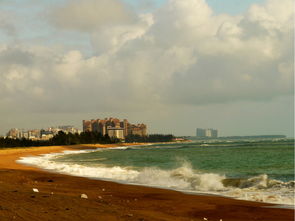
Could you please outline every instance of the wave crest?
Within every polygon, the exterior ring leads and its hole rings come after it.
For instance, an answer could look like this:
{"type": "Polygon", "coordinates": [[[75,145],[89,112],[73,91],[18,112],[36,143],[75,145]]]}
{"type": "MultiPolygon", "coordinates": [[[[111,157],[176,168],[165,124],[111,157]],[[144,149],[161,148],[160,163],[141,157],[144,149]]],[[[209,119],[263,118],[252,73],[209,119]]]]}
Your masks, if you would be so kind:
{"type": "MultiPolygon", "coordinates": [[[[226,176],[214,173],[205,173],[200,171],[194,170],[189,162],[182,159],[179,160],[180,166],[175,169],[167,170],[151,167],[147,167],[142,169],[138,169],[118,166],[108,167],[104,165],[98,165],[90,167],[73,163],[57,162],[52,159],[63,154],[48,154],[36,157],[22,157],[18,162],[35,166],[60,173],[98,179],[105,179],[120,182],[167,188],[184,191],[188,191],[217,194],[241,199],[258,201],[294,205],[294,191],[295,181],[285,182],[269,179],[267,175],[265,174],[245,179],[226,178],[226,176]]],[[[71,155],[71,152],[66,153],[71,155]]]]}

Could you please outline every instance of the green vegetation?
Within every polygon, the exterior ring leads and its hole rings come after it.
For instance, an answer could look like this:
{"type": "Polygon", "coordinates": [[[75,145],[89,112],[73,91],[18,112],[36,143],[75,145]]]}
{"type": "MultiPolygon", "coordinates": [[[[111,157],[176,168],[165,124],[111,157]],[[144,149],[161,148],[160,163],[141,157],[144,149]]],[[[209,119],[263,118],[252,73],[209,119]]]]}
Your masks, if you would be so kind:
{"type": "Polygon", "coordinates": [[[125,141],[129,143],[134,142],[142,142],[140,143],[149,142],[151,143],[156,142],[172,142],[175,137],[173,135],[169,134],[170,135],[156,134],[152,134],[147,136],[131,135],[128,135],[125,139],[125,141]]]}
{"type": "Polygon", "coordinates": [[[16,139],[0,137],[0,148],[13,147],[22,147],[39,146],[46,146],[50,145],[49,141],[35,141],[24,138],[20,139],[16,139]]]}
{"type": "Polygon", "coordinates": [[[59,133],[49,140],[32,140],[24,138],[20,139],[2,138],[0,138],[0,148],[9,147],[21,147],[42,146],[67,145],[86,144],[97,144],[95,143],[103,144],[107,144],[116,143],[120,142],[120,140],[115,138],[111,138],[107,135],[103,136],[99,133],[93,132],[84,132],[80,134],[76,133],[76,134],[69,133],[67,134],[61,131],[59,133]]]}
{"type": "Polygon", "coordinates": [[[75,134],[68,133],[68,134],[65,133],[60,131],[58,134],[53,137],[50,141],[53,145],[66,145],[85,144],[98,144],[96,143],[103,144],[107,144],[116,143],[120,142],[120,140],[116,138],[111,138],[107,135],[103,136],[101,133],[95,132],[83,132],[80,134],[77,133],[75,134]]]}
{"type": "MultiPolygon", "coordinates": [[[[21,139],[3,138],[0,137],[0,148],[13,147],[22,147],[43,146],[66,145],[89,144],[109,144],[122,142],[116,138],[112,138],[107,135],[102,135],[101,133],[93,132],[83,132],[79,134],[77,133],[74,134],[70,133],[67,134],[61,131],[59,133],[49,140],[32,140],[24,138],[21,139]]],[[[173,135],[168,135],[154,134],[147,136],[143,137],[138,135],[130,135],[126,137],[126,142],[168,142],[172,141],[174,137],[173,135]]]]}

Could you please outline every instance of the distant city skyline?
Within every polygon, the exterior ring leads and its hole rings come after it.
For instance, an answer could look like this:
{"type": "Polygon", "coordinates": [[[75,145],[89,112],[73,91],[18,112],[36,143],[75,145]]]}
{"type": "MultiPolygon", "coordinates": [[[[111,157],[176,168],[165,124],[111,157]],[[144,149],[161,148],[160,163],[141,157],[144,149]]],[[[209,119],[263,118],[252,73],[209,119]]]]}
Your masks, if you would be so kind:
{"type": "Polygon", "coordinates": [[[294,2],[290,0],[247,0],[243,1],[227,0],[223,1],[211,0],[57,0],[34,1],[30,0],[17,1],[2,0],[0,7],[0,134],[5,135],[10,128],[42,128],[51,125],[72,125],[81,129],[81,120],[94,118],[98,116],[116,116],[121,119],[127,118],[132,122],[142,122],[149,125],[149,133],[171,133],[177,136],[194,135],[196,125],[201,128],[218,128],[220,136],[281,134],[294,137],[294,2]]]}
{"type": "Polygon", "coordinates": [[[107,118],[86,120],[82,121],[83,128],[83,132],[96,132],[102,134],[103,136],[108,135],[110,136],[108,137],[115,137],[120,139],[124,139],[128,136],[131,135],[137,135],[143,137],[144,137],[148,135],[147,127],[148,126],[142,123],[133,124],[131,123],[126,119],[121,120],[117,118],[113,117],[112,117],[107,118]]]}
{"type": "Polygon", "coordinates": [[[56,135],[61,131],[67,133],[71,133],[73,134],[82,132],[76,128],[72,126],[57,126],[55,127],[51,127],[39,129],[31,129],[33,128],[27,129],[12,128],[6,133],[5,137],[16,139],[20,139],[24,138],[32,140],[48,140],[52,138],[56,135]]]}

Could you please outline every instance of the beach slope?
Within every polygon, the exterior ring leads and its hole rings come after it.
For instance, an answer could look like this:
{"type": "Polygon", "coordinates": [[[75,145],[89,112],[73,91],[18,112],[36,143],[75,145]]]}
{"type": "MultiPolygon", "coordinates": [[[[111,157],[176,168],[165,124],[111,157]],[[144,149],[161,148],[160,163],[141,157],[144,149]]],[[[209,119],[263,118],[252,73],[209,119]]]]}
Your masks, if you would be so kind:
{"type": "Polygon", "coordinates": [[[73,221],[80,220],[104,220],[108,221],[117,220],[207,220],[239,221],[241,220],[280,221],[294,220],[294,210],[275,208],[269,208],[270,204],[244,201],[215,196],[195,195],[189,195],[175,191],[139,186],[121,184],[84,178],[51,173],[27,166],[18,164],[14,161],[23,156],[34,155],[71,150],[85,149],[101,147],[112,147],[115,145],[81,145],[78,146],[42,147],[28,148],[6,149],[0,150],[0,221],[22,220],[31,221],[50,220],[48,221],[69,220],[73,221]],[[81,198],[81,194],[85,194],[88,198],[81,198]]]}

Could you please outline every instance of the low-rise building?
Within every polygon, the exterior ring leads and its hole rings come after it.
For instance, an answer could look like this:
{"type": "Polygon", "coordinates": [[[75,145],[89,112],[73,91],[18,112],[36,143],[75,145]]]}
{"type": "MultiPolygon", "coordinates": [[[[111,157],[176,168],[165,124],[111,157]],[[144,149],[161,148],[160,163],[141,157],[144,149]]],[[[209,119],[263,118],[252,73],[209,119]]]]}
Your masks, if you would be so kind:
{"type": "Polygon", "coordinates": [[[39,129],[27,130],[14,128],[8,131],[7,136],[8,138],[19,139],[24,138],[32,140],[48,140],[57,134],[58,134],[59,131],[62,131],[66,133],[80,133],[80,131],[72,126],[59,126],[57,127],[50,127],[46,129],[39,129]]]}
{"type": "Polygon", "coordinates": [[[16,138],[21,138],[23,135],[23,131],[16,128],[13,128],[9,130],[7,134],[7,137],[9,138],[18,139],[16,138]]]}

